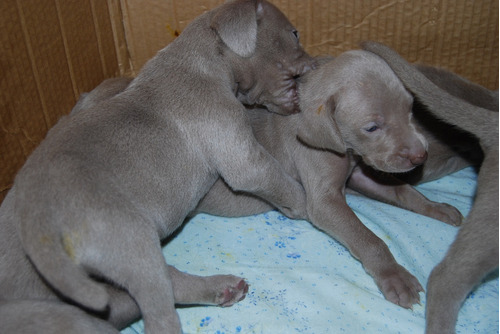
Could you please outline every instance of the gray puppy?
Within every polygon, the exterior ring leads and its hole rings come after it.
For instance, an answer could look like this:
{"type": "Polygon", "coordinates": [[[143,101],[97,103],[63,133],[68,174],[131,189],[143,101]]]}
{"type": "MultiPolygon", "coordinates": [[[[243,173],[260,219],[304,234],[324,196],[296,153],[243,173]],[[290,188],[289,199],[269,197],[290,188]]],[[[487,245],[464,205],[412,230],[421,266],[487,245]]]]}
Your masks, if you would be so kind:
{"type": "MultiPolygon", "coordinates": [[[[361,223],[345,200],[346,185],[367,195],[455,225],[460,224],[462,217],[459,211],[447,204],[431,202],[408,184],[387,185],[373,178],[360,164],[367,164],[376,169],[388,172],[406,172],[425,162],[427,143],[425,139],[416,129],[416,125],[412,117],[412,98],[392,71],[381,59],[367,52],[358,50],[347,52],[332,60],[323,60],[319,68],[304,75],[298,84],[302,113],[284,118],[256,111],[249,113],[253,129],[257,138],[281,163],[289,174],[301,182],[306,191],[308,214],[310,222],[344,244],[356,258],[360,260],[368,273],[373,276],[377,285],[389,301],[408,308],[419,301],[419,292],[423,290],[417,279],[396,262],[385,243],[361,223]]],[[[232,192],[223,181],[219,180],[199,204],[196,211],[225,216],[239,216],[267,211],[273,207],[259,199],[245,194],[232,192]]]]}
{"type": "MultiPolygon", "coordinates": [[[[468,293],[489,273],[498,267],[499,255],[498,223],[499,219],[498,208],[499,197],[498,158],[499,153],[498,144],[498,112],[470,104],[442,90],[417,71],[394,51],[383,45],[371,42],[364,44],[364,48],[383,57],[411,92],[435,115],[444,121],[471,133],[478,138],[485,156],[479,172],[476,199],[465,222],[443,260],[433,270],[428,281],[426,313],[426,334],[438,334],[454,333],[459,310],[468,293]]],[[[498,111],[498,94],[483,89],[482,96],[490,96],[489,101],[496,100],[496,111],[498,111]]]]}
{"type": "MultiPolygon", "coordinates": [[[[114,298],[107,285],[97,280],[108,282],[127,291],[138,305],[148,333],[180,333],[182,328],[173,303],[204,301],[228,305],[242,298],[248,287],[241,278],[217,277],[218,298],[205,280],[199,286],[188,283],[200,281],[196,277],[181,273],[166,265],[159,242],[177,229],[219,177],[236,190],[252,193],[265,199],[291,217],[306,217],[304,188],[286,173],[272,156],[256,141],[241,102],[262,104],[275,111],[287,114],[298,111],[294,77],[311,68],[313,62],[300,45],[297,31],[277,8],[266,1],[239,0],[226,3],[194,20],[181,35],[146,64],[137,77],[123,92],[85,111],[63,119],[51,130],[20,171],[0,210],[1,243],[0,272],[0,299],[4,301],[66,299],[89,310],[113,312],[114,298]]],[[[1,320],[16,321],[3,315],[1,320]]]]}
{"type": "MultiPolygon", "coordinates": [[[[2,229],[0,236],[0,248],[4,256],[0,258],[0,265],[7,270],[0,272],[2,285],[0,291],[5,300],[0,300],[0,322],[5,332],[28,333],[36,332],[41,333],[116,333],[116,328],[122,328],[131,322],[138,319],[141,315],[137,305],[128,293],[112,285],[104,285],[110,297],[108,310],[104,313],[92,312],[93,317],[80,309],[62,301],[45,285],[26,258],[16,233],[11,211],[1,209],[0,214],[0,222],[2,229]],[[102,321],[98,318],[105,318],[107,322],[102,321]]],[[[169,265],[176,304],[198,304],[228,306],[244,298],[248,290],[246,282],[238,277],[230,275],[218,275],[203,277],[183,273],[169,265]]],[[[80,111],[89,109],[123,91],[133,79],[130,78],[113,78],[104,81],[91,92],[82,94],[70,115],[75,115],[80,111]]],[[[7,203],[14,195],[5,198],[5,208],[10,208],[12,204],[7,203]]],[[[60,119],[60,123],[69,122],[68,117],[60,119]]]]}
{"type": "MultiPolygon", "coordinates": [[[[382,201],[386,201],[387,190],[390,192],[402,182],[415,185],[434,180],[469,166],[479,167],[484,157],[477,138],[459,128],[450,125],[437,118],[429,112],[426,106],[416,99],[413,104],[413,113],[417,130],[424,135],[428,143],[428,153],[426,162],[407,173],[391,174],[383,174],[363,164],[359,164],[366,176],[370,175],[375,182],[368,188],[359,188],[354,178],[348,184],[350,189],[355,189],[367,196],[382,201]]],[[[439,87],[449,93],[471,104],[494,111],[498,111],[498,93],[490,91],[461,77],[456,74],[441,68],[416,63],[415,67],[430,80],[439,87]]],[[[420,202],[408,203],[407,209],[426,214],[421,210],[434,210],[428,206],[424,209],[420,202]]],[[[441,220],[453,225],[460,225],[462,220],[450,220],[442,216],[441,220]]],[[[400,193],[394,199],[401,198],[404,194],[400,193]]],[[[428,213],[427,215],[436,217],[435,214],[428,213]]]]}

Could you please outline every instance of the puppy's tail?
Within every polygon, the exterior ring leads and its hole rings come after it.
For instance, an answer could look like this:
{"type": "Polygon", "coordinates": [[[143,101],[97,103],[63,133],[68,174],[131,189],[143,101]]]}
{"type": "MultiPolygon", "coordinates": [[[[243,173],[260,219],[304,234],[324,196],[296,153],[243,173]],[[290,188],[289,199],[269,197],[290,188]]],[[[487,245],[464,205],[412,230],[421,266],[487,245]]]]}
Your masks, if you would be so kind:
{"type": "Polygon", "coordinates": [[[105,287],[90,277],[84,267],[75,261],[74,252],[74,245],[72,239],[68,236],[62,235],[49,227],[42,233],[37,233],[32,229],[24,230],[21,234],[23,247],[28,257],[44,280],[63,298],[74,302],[90,310],[97,311],[104,311],[108,305],[109,297],[105,287]]]}
{"type": "Polygon", "coordinates": [[[390,48],[382,44],[374,42],[363,42],[361,48],[376,54],[384,59],[404,84],[406,88],[415,94],[416,98],[428,108],[437,117],[450,124],[458,127],[476,136],[480,141],[483,148],[487,149],[490,147],[498,145],[498,113],[472,105],[452,95],[438,87],[424,75],[415,67],[411,65],[396,52],[390,48]]]}

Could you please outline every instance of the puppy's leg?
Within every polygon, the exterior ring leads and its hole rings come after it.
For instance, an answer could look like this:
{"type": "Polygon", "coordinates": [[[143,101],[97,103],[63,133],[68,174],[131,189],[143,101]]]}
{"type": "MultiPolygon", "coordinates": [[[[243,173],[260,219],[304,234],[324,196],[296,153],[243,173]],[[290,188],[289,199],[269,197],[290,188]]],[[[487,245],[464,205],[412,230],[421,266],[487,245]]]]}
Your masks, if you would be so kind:
{"type": "MultiPolygon", "coordinates": [[[[447,253],[443,261],[432,270],[427,287],[426,318],[426,334],[450,334],[455,333],[455,326],[459,311],[463,302],[471,290],[492,270],[498,266],[498,216],[496,221],[479,220],[475,219],[477,212],[472,211],[467,219],[447,253]]],[[[482,218],[480,213],[478,218],[482,218]]]]}
{"type": "Polygon", "coordinates": [[[210,190],[200,202],[194,211],[190,216],[193,216],[198,213],[207,213],[214,215],[228,217],[246,216],[270,211],[274,209],[271,205],[260,198],[244,193],[234,193],[223,180],[219,179],[210,189],[210,190]]]}
{"type": "Polygon", "coordinates": [[[112,275],[105,275],[110,279],[125,287],[125,288],[136,301],[140,309],[144,323],[146,333],[181,333],[181,327],[179,318],[175,308],[173,286],[170,278],[170,274],[161,252],[159,242],[153,247],[144,246],[144,241],[137,240],[138,243],[142,243],[141,248],[147,248],[157,254],[151,254],[144,256],[136,257],[129,252],[124,254],[124,260],[110,265],[116,266],[112,275]]]}
{"type": "Polygon", "coordinates": [[[459,231],[455,240],[449,249],[443,261],[434,268],[429,278],[428,285],[426,312],[426,334],[454,333],[459,310],[468,293],[491,271],[498,267],[499,255],[499,220],[497,204],[499,200],[498,181],[498,149],[488,153],[478,176],[478,189],[475,202],[463,226],[459,231]]]}
{"type": "MultiPolygon", "coordinates": [[[[215,305],[225,307],[230,306],[244,299],[248,290],[248,285],[243,278],[230,275],[196,276],[181,272],[172,266],[168,266],[169,273],[172,280],[172,284],[174,293],[175,303],[181,305],[215,305]]],[[[116,328],[121,329],[140,318],[141,314],[139,307],[127,291],[108,286],[108,292],[110,296],[110,313],[106,320],[113,324],[116,328]]]]}
{"type": "Polygon", "coordinates": [[[329,193],[319,192],[323,198],[320,202],[316,197],[316,205],[312,205],[309,214],[314,225],[323,230],[346,246],[352,255],[360,261],[365,269],[373,278],[386,299],[405,308],[411,308],[413,304],[418,303],[420,299],[419,292],[424,290],[416,278],[400,265],[396,261],[385,243],[366,227],[357,217],[347,204],[344,197],[331,194],[331,189],[329,193]]]}
{"type": "Polygon", "coordinates": [[[233,190],[246,192],[254,194],[264,199],[291,218],[306,218],[305,195],[303,187],[283,170],[276,159],[269,154],[257,141],[254,137],[249,124],[243,123],[244,119],[236,118],[229,124],[215,124],[218,128],[214,140],[221,144],[209,147],[211,159],[222,177],[233,190]],[[220,129],[221,125],[226,127],[220,129]]]}
{"type": "Polygon", "coordinates": [[[357,217],[350,207],[346,203],[344,191],[346,179],[350,170],[348,158],[342,157],[336,157],[332,154],[305,148],[297,156],[302,157],[296,160],[301,180],[306,190],[307,196],[307,210],[311,222],[347,247],[353,256],[359,259],[365,269],[373,278],[387,300],[406,308],[410,308],[420,300],[419,294],[423,289],[418,280],[400,265],[396,261],[385,243],[366,227],[357,217]]]}
{"type": "Polygon", "coordinates": [[[85,229],[79,232],[73,232],[67,239],[75,235],[75,240],[67,240],[67,244],[71,246],[74,261],[84,267],[87,271],[112,282],[128,291],[139,307],[144,321],[146,333],[181,333],[180,321],[175,308],[174,292],[169,270],[162,253],[158,234],[150,221],[141,219],[141,216],[126,208],[125,204],[118,210],[107,209],[106,213],[101,212],[97,215],[100,219],[93,218],[85,229]]]}
{"type": "Polygon", "coordinates": [[[61,302],[55,302],[35,300],[17,300],[13,301],[4,301],[0,302],[0,316],[1,332],[6,333],[29,334],[33,333],[48,334],[65,334],[70,333],[93,334],[97,333],[108,334],[118,334],[119,332],[106,321],[93,317],[77,307],[61,302]]]}
{"type": "Polygon", "coordinates": [[[140,319],[141,315],[141,312],[137,304],[127,291],[116,287],[115,286],[107,285],[107,290],[109,297],[109,314],[106,315],[104,319],[110,323],[118,329],[122,329],[128,326],[132,323],[140,319]]]}
{"type": "Polygon", "coordinates": [[[446,203],[437,203],[428,199],[409,184],[404,183],[389,175],[379,176],[371,175],[370,171],[366,168],[356,167],[353,171],[347,185],[352,189],[371,198],[409,210],[444,222],[456,226],[461,225],[463,218],[462,214],[454,207],[446,203]]]}
{"type": "Polygon", "coordinates": [[[192,275],[180,271],[169,265],[169,269],[173,284],[175,300],[176,304],[194,304],[215,305],[225,307],[231,306],[245,298],[248,291],[248,284],[242,278],[231,275],[216,275],[204,277],[192,275]]]}

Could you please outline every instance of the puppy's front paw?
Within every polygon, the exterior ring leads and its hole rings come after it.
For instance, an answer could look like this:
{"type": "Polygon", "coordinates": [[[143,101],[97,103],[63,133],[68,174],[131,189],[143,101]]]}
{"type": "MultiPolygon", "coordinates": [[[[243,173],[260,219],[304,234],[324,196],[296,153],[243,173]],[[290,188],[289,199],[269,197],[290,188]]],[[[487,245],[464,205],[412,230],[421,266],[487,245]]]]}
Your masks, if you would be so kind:
{"type": "Polygon", "coordinates": [[[463,216],[458,209],[446,203],[433,203],[432,207],[428,211],[428,216],[454,226],[460,226],[464,220],[463,216]]]}
{"type": "Polygon", "coordinates": [[[424,289],[416,278],[400,265],[396,265],[395,267],[384,271],[376,278],[376,282],[386,299],[393,303],[405,308],[412,308],[412,305],[420,302],[420,298],[419,293],[424,291],[424,289]]]}
{"type": "Polygon", "coordinates": [[[221,284],[219,290],[216,294],[215,304],[224,307],[229,307],[245,298],[248,291],[249,287],[245,280],[243,279],[232,276],[220,276],[220,278],[228,282],[221,284]],[[235,279],[240,281],[236,282],[235,283],[235,279]]]}

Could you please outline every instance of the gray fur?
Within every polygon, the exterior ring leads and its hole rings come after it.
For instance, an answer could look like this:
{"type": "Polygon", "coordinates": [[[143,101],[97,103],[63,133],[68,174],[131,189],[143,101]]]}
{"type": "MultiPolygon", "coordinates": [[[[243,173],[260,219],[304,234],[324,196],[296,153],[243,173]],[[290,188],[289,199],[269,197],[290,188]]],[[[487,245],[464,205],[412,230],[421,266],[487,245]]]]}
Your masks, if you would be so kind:
{"type": "Polygon", "coordinates": [[[472,208],[457,236],[443,260],[433,270],[430,276],[427,288],[426,323],[426,334],[441,334],[454,333],[459,310],[465,298],[476,285],[489,273],[498,267],[499,256],[498,221],[499,182],[498,173],[498,95],[483,88],[480,93],[485,99],[474,104],[468,103],[441,89],[416,70],[394,51],[381,44],[371,42],[363,44],[363,48],[375,53],[384,58],[409,90],[436,116],[446,122],[469,132],[477,137],[485,156],[479,172],[476,197],[472,208]]]}
{"type": "MultiPolygon", "coordinates": [[[[243,298],[248,287],[241,278],[228,276],[205,279],[179,273],[172,267],[167,266],[162,255],[160,241],[176,230],[218,178],[222,178],[235,190],[252,193],[265,199],[291,217],[306,218],[305,197],[302,186],[283,171],[277,161],[255,140],[242,103],[263,104],[273,111],[288,114],[298,111],[294,76],[301,75],[315,64],[300,46],[295,29],[278,9],[266,1],[238,0],[226,3],[194,20],[177,39],[158,53],[122,92],[85,110],[64,118],[49,131],[46,138],[29,158],[16,177],[14,185],[0,208],[0,299],[4,305],[33,299],[50,302],[70,301],[114,322],[115,306],[126,290],[138,305],[148,333],[181,333],[180,322],[174,307],[175,302],[196,302],[229,305],[243,298]]],[[[2,324],[10,319],[0,312],[2,324]]],[[[65,332],[63,324],[59,332],[65,332]]]]}
{"type": "MultiPolygon", "coordinates": [[[[456,209],[446,204],[431,202],[408,184],[387,185],[378,181],[361,166],[361,160],[378,170],[397,172],[409,171],[425,161],[425,151],[427,144],[424,137],[418,132],[411,116],[412,98],[388,66],[377,57],[363,51],[351,51],[329,60],[322,60],[319,68],[306,74],[301,80],[299,87],[302,113],[283,118],[257,111],[250,112],[252,125],[256,137],[296,180],[300,180],[306,191],[309,221],[346,246],[354,256],[360,260],[368,273],[373,276],[378,286],[388,300],[407,308],[419,301],[419,292],[423,290],[417,279],[397,263],[384,242],[363,225],[346,203],[345,196],[346,186],[376,198],[455,225],[460,223],[462,217],[456,209]],[[380,128],[372,132],[367,131],[375,124],[380,128]]],[[[257,198],[232,192],[221,179],[212,188],[197,207],[196,212],[205,212],[225,216],[237,216],[258,213],[273,209],[270,205],[257,198]]]]}
{"type": "MultiPolygon", "coordinates": [[[[423,165],[411,172],[403,175],[398,175],[398,178],[411,184],[416,184],[433,180],[457,171],[468,166],[479,167],[484,157],[479,142],[473,135],[459,128],[451,126],[434,116],[423,103],[416,99],[413,108],[417,124],[429,143],[428,158],[423,165]]],[[[450,94],[474,105],[491,110],[497,111],[498,99],[497,93],[486,89],[442,68],[417,64],[416,68],[436,85],[450,94]]]]}

